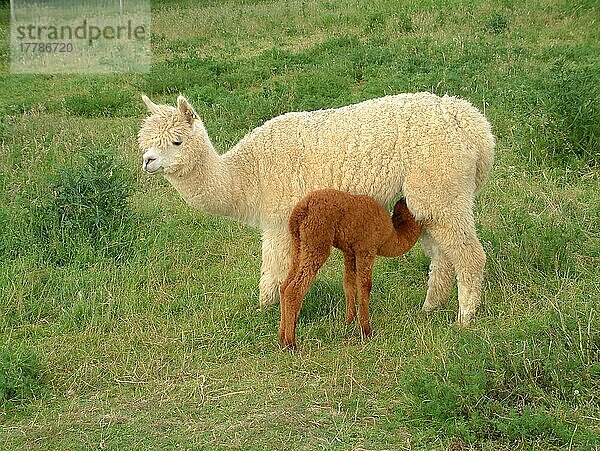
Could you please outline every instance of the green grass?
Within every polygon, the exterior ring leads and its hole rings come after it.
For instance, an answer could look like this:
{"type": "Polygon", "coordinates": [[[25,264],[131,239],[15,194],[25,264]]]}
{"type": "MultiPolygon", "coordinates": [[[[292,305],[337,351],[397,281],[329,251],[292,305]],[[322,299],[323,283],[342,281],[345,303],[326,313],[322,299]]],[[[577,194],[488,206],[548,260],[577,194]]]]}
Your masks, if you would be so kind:
{"type": "MultiPolygon", "coordinates": [[[[600,149],[600,35],[597,4],[592,1],[512,1],[422,0],[405,5],[390,1],[208,1],[160,1],[153,4],[153,67],[148,74],[97,76],[10,76],[7,46],[0,47],[0,446],[9,449],[600,449],[600,277],[600,149]],[[417,246],[403,259],[377,260],[371,305],[375,337],[363,342],[355,325],[345,326],[341,258],[335,253],[304,301],[298,329],[299,353],[280,351],[276,338],[279,308],[258,311],[260,233],[225,219],[190,210],[164,180],[143,175],[135,137],[145,110],[139,97],[145,92],[155,101],[173,103],[178,93],[186,94],[201,115],[216,146],[223,151],[264,120],[286,111],[333,107],[388,94],[421,90],[464,96],[487,114],[498,139],[496,165],[476,204],[478,227],[488,258],[483,300],[473,327],[458,332],[452,326],[457,310],[456,289],[446,307],[428,316],[419,312],[427,287],[427,259],[417,246]]],[[[1,6],[0,42],[8,42],[8,10],[1,6]]]]}

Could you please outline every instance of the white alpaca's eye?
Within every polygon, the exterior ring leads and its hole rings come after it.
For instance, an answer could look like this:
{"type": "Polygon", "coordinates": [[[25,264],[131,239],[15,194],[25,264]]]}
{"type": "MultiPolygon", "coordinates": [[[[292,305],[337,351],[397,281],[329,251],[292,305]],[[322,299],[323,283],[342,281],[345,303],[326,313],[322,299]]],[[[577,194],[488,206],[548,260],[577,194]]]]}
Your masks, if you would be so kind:
{"type": "Polygon", "coordinates": [[[176,146],[178,146],[182,144],[182,141],[173,141],[172,144],[176,146]]]}

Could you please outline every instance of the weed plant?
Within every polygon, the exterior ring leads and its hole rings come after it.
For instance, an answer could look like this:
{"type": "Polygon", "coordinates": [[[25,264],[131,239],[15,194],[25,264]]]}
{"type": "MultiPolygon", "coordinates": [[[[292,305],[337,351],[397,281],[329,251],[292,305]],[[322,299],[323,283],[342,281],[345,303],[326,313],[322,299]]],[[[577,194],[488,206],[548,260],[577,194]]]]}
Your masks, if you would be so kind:
{"type": "Polygon", "coordinates": [[[129,173],[117,161],[112,154],[104,150],[90,149],[84,151],[78,161],[72,161],[49,178],[49,182],[41,198],[33,199],[29,213],[29,219],[39,251],[55,264],[62,265],[78,261],[93,261],[99,257],[107,257],[120,261],[129,255],[131,243],[135,238],[134,213],[129,204],[128,199],[135,189],[129,173]]]}

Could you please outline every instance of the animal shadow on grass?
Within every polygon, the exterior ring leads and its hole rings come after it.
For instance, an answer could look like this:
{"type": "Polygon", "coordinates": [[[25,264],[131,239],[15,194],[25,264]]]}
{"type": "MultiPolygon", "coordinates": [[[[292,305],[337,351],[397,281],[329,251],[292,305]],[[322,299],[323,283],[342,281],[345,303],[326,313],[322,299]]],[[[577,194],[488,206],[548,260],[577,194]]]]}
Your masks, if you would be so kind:
{"type": "Polygon", "coordinates": [[[344,324],[345,302],[342,280],[325,281],[317,278],[307,293],[303,301],[298,320],[302,324],[308,324],[319,323],[325,318],[329,318],[333,320],[339,319],[340,326],[344,324]]]}

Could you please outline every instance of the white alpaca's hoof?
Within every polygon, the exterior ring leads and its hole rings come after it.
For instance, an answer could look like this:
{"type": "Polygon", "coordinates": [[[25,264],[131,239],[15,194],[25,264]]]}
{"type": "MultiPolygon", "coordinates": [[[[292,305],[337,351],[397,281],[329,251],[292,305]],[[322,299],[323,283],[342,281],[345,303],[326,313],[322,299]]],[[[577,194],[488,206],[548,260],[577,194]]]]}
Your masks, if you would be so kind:
{"type": "Polygon", "coordinates": [[[454,327],[457,329],[465,329],[469,327],[470,325],[470,321],[466,321],[462,320],[462,321],[457,320],[454,324],[454,327]]]}
{"type": "Polygon", "coordinates": [[[271,306],[276,305],[279,303],[279,296],[275,294],[267,295],[260,294],[259,299],[260,308],[265,309],[271,306]]]}
{"type": "Polygon", "coordinates": [[[460,329],[469,327],[470,325],[475,312],[474,311],[470,312],[460,312],[460,310],[455,325],[455,326],[460,329]]]}
{"type": "Polygon", "coordinates": [[[434,304],[430,303],[426,300],[423,304],[422,307],[422,311],[426,313],[432,312],[433,311],[439,308],[441,304],[434,304]]]}

